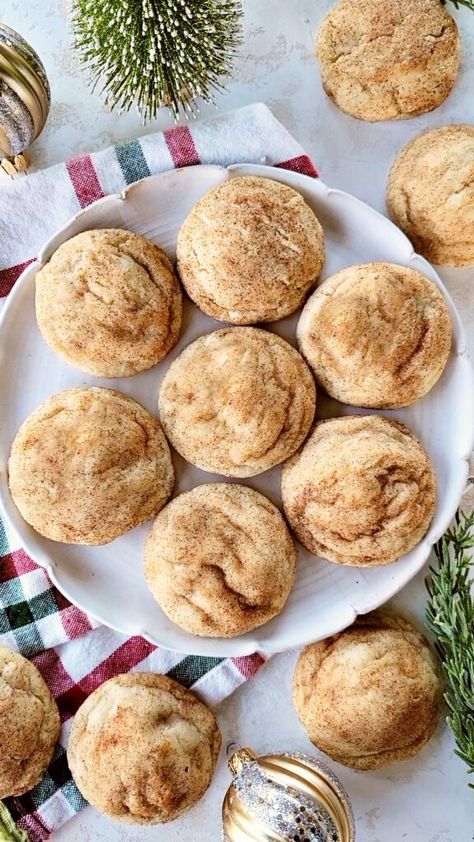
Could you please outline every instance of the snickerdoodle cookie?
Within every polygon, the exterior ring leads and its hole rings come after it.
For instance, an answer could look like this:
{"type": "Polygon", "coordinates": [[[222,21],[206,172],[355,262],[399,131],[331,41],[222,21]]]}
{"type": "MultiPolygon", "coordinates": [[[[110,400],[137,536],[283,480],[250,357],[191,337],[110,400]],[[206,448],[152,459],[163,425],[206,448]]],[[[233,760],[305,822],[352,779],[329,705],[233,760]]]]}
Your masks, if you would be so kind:
{"type": "Polygon", "coordinates": [[[337,563],[361,567],[388,564],[410,550],[424,537],[433,516],[436,502],[436,480],[429,457],[419,442],[405,425],[382,416],[372,415],[335,418],[318,423],[304,446],[283,466],[282,483],[282,500],[288,520],[300,541],[310,552],[337,563]]]}
{"type": "Polygon", "coordinates": [[[258,474],[283,461],[299,447],[309,431],[315,413],[315,386],[310,370],[298,352],[279,336],[264,330],[247,327],[222,329],[203,336],[191,343],[171,365],[162,383],[159,399],[159,411],[165,433],[178,452],[188,461],[204,470],[234,477],[246,477],[258,474]]]}
{"type": "Polygon", "coordinates": [[[99,810],[122,822],[142,824],[166,823],[173,820],[193,806],[202,796],[211,782],[221,743],[221,736],[213,713],[188,690],[167,677],[153,673],[127,673],[108,680],[92,693],[80,707],[75,717],[68,744],[68,762],[77,786],[86,799],[99,810]]]}
{"type": "Polygon", "coordinates": [[[300,350],[313,370],[317,380],[331,396],[342,402],[362,407],[402,407],[413,403],[429,391],[443,372],[451,347],[451,320],[445,300],[435,284],[415,270],[391,263],[373,263],[349,267],[328,278],[313,294],[305,305],[298,324],[297,333],[300,350]]]}
{"type": "Polygon", "coordinates": [[[280,512],[265,496],[241,484],[213,483],[199,486],[177,497],[160,512],[148,536],[145,548],[145,575],[151,591],[166,614],[176,623],[191,633],[204,636],[232,637],[246,633],[268,621],[282,610],[293,584],[295,572],[295,551],[293,542],[280,512]]]}
{"type": "Polygon", "coordinates": [[[40,781],[52,757],[54,747],[59,737],[60,729],[60,718],[56,703],[40,673],[34,665],[21,655],[0,645],[0,798],[20,795],[29,790],[40,781]]]}
{"type": "Polygon", "coordinates": [[[219,320],[239,324],[272,321],[283,318],[296,310],[319,277],[324,259],[323,233],[316,216],[298,192],[288,186],[267,178],[255,177],[235,177],[212,189],[195,205],[179,232],[177,247],[178,268],[181,279],[190,297],[202,311],[219,320]]]}
{"type": "Polygon", "coordinates": [[[171,494],[174,482],[174,473],[168,446],[158,421],[136,402],[117,391],[95,387],[70,389],[53,395],[28,417],[15,437],[9,462],[9,482],[13,499],[24,519],[42,535],[59,542],[95,545],[106,543],[157,514],[171,494]]]}
{"type": "Polygon", "coordinates": [[[306,647],[298,660],[293,682],[293,698],[301,722],[313,744],[340,763],[358,770],[374,769],[414,756],[431,739],[439,720],[442,704],[442,683],[438,662],[426,638],[405,620],[375,612],[361,617],[346,631],[306,647]]]}
{"type": "Polygon", "coordinates": [[[317,54],[320,62],[323,86],[327,94],[344,111],[362,120],[373,121],[408,118],[433,110],[442,103],[451,91],[458,73],[460,54],[460,38],[455,21],[438,0],[340,0],[329,12],[322,23],[317,40],[317,54]]]}
{"type": "Polygon", "coordinates": [[[389,175],[387,193],[387,203],[391,216],[411,240],[416,250],[435,264],[458,266],[474,264],[474,125],[447,125],[430,130],[417,136],[404,147],[395,160],[389,175]]]}
{"type": "Polygon", "coordinates": [[[126,230],[107,229],[86,231],[63,243],[36,276],[36,311],[39,328],[48,345],[68,362],[94,375],[105,378],[126,377],[153,366],[165,356],[178,340],[181,326],[182,297],[179,283],[165,253],[143,237],[126,230]]]}

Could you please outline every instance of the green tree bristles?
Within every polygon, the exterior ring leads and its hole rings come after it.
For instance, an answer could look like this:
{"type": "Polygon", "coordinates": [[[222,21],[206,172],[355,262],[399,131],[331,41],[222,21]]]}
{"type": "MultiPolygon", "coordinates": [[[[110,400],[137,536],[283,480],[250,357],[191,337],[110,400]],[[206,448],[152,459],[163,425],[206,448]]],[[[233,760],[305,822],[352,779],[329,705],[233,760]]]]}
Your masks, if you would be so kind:
{"type": "Polygon", "coordinates": [[[454,527],[447,531],[435,548],[438,563],[436,568],[431,568],[427,583],[429,598],[426,613],[427,625],[434,635],[438,652],[442,662],[447,686],[445,697],[449,709],[448,722],[456,742],[456,753],[467,764],[469,773],[474,774],[474,575],[474,512],[469,515],[459,514],[454,527]]]}
{"type": "MultiPolygon", "coordinates": [[[[472,11],[474,11],[474,0],[449,0],[450,3],[451,1],[457,10],[462,6],[468,8],[472,11]]],[[[441,0],[442,4],[445,5],[448,0],[441,0]]]]}
{"type": "Polygon", "coordinates": [[[159,107],[168,106],[175,117],[182,111],[190,115],[196,111],[195,100],[199,97],[207,101],[213,101],[214,92],[222,88],[220,79],[229,73],[241,36],[241,3],[229,0],[73,0],[73,29],[76,48],[89,68],[93,87],[100,86],[109,107],[127,111],[135,104],[144,121],[155,118],[159,107]]]}

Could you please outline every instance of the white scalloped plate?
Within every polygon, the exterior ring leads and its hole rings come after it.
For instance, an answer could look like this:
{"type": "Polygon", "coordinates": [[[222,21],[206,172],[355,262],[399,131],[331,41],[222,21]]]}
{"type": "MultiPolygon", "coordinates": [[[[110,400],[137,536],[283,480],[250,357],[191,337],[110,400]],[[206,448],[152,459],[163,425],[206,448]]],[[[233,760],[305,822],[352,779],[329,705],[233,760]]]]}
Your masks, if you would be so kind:
{"type": "MultiPolygon", "coordinates": [[[[438,275],[425,260],[413,253],[410,242],[391,222],[352,196],[326,187],[322,182],[292,172],[255,165],[242,165],[234,167],[198,166],[150,177],[81,211],[43,247],[37,263],[27,268],[13,289],[0,320],[0,502],[3,513],[33,559],[47,569],[53,582],[71,601],[107,625],[127,634],[140,634],[158,645],[188,653],[217,656],[242,655],[256,651],[277,652],[324,637],[348,626],[356,616],[380,606],[403,587],[425,563],[431,547],[449,525],[465,487],[468,471],[467,459],[473,445],[474,415],[474,385],[472,371],[466,352],[461,321],[438,275]],[[255,632],[231,640],[198,638],[183,631],[165,616],[150,595],[142,574],[142,549],[148,525],[135,529],[108,545],[97,548],[63,545],[40,537],[23,521],[12,501],[8,488],[7,463],[12,440],[21,423],[42,401],[59,390],[82,384],[110,385],[123,391],[155,414],[160,382],[172,359],[197,336],[222,326],[186,303],[182,339],[167,359],[151,370],[132,378],[110,381],[98,380],[66,364],[46,346],[35,323],[34,288],[36,271],[62,242],[84,230],[97,227],[124,227],[146,236],[174,256],[177,231],[195,201],[213,186],[235,176],[249,174],[270,177],[299,189],[320,220],[325,232],[327,258],[323,278],[346,265],[375,260],[387,260],[416,268],[433,280],[445,294],[454,324],[454,347],[442,379],[426,397],[410,408],[382,413],[405,421],[425,445],[434,463],[439,483],[439,501],[429,533],[415,549],[392,565],[370,570],[344,567],[317,559],[298,546],[298,568],[295,586],[282,614],[255,632]]],[[[177,477],[176,493],[201,483],[223,479],[198,470],[173,453],[177,477]]],[[[280,506],[280,468],[276,468],[248,481],[280,506]]],[[[297,314],[270,327],[294,344],[297,314]]],[[[354,412],[351,408],[321,398],[317,415],[322,416],[354,412]]]]}

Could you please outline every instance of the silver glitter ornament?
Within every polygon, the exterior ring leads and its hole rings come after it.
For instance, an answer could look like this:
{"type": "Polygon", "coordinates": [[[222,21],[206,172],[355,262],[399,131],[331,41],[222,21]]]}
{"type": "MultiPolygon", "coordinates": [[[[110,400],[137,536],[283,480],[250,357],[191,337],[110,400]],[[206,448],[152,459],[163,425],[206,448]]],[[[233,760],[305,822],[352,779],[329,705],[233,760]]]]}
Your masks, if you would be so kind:
{"type": "Polygon", "coordinates": [[[50,102],[50,89],[44,68],[37,54],[19,34],[0,21],[0,159],[2,168],[11,174],[26,168],[29,158],[23,153],[38,136],[44,127],[49,112],[50,102]]]}
{"type": "Polygon", "coordinates": [[[355,842],[355,833],[353,815],[348,797],[339,780],[325,765],[315,758],[299,753],[258,757],[251,749],[245,748],[234,751],[230,756],[229,765],[234,777],[223,804],[223,842],[242,842],[250,840],[254,842],[355,842]]]}

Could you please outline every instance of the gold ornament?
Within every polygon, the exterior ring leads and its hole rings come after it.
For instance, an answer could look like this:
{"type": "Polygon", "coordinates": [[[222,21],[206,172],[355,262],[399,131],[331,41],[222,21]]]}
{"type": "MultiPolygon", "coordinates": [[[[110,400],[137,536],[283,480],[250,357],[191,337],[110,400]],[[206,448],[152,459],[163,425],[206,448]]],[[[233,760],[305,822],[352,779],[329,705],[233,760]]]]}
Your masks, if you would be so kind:
{"type": "Polygon", "coordinates": [[[339,780],[325,765],[315,758],[300,753],[277,755],[258,756],[249,748],[236,749],[229,759],[229,767],[234,777],[224,800],[223,811],[224,842],[340,842],[355,842],[355,833],[353,815],[348,797],[339,780]]]}
{"type": "Polygon", "coordinates": [[[23,151],[36,139],[44,127],[50,107],[50,90],[44,68],[37,54],[19,34],[0,21],[0,156],[2,168],[10,174],[26,169],[29,163],[28,157],[23,151]]]}

